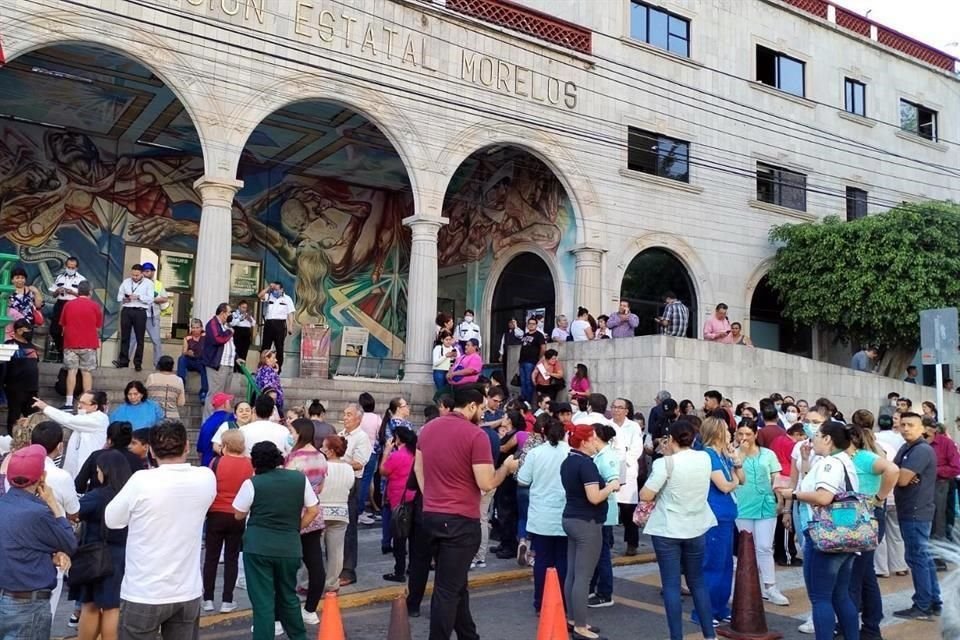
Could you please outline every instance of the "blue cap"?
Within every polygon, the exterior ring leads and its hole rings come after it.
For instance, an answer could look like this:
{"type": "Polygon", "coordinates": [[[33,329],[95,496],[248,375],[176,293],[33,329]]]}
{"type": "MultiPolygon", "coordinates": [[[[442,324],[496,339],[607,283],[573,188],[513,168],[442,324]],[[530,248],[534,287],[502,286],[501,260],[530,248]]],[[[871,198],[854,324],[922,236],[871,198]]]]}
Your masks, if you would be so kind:
{"type": "Polygon", "coordinates": [[[153,263],[149,262],[144,262],[142,265],[142,270],[146,271],[147,270],[156,271],[156,269],[153,263]]]}

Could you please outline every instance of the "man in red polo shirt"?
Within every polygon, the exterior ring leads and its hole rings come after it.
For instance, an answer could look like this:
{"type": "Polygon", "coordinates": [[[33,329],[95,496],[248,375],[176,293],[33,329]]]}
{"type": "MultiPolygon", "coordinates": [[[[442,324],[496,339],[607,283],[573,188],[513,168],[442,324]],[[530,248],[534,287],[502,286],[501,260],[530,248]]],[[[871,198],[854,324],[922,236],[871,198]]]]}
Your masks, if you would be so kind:
{"type": "Polygon", "coordinates": [[[511,456],[495,471],[489,439],[479,426],[484,403],[483,392],[474,388],[459,388],[454,391],[454,409],[451,414],[436,418],[423,427],[419,437],[415,461],[415,472],[423,494],[423,521],[431,552],[436,559],[436,570],[431,605],[430,640],[448,640],[455,630],[459,640],[476,640],[480,638],[470,612],[467,579],[470,563],[481,542],[480,514],[481,492],[490,492],[519,467],[517,459],[511,456]]]}
{"type": "Polygon", "coordinates": [[[73,409],[77,370],[80,371],[84,390],[91,390],[93,386],[92,371],[97,368],[97,351],[100,345],[100,333],[103,323],[103,312],[101,306],[90,298],[91,288],[89,281],[83,281],[77,284],[77,297],[65,304],[61,313],[60,324],[62,328],[64,349],[63,358],[64,365],[67,369],[65,408],[73,409]]]}

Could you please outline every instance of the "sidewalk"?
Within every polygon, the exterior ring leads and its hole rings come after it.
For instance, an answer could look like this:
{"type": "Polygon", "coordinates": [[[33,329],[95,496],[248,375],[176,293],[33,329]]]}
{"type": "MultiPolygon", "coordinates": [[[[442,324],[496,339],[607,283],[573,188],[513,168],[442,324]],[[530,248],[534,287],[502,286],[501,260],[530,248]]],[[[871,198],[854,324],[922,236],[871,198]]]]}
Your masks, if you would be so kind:
{"type": "MultiPolygon", "coordinates": [[[[397,595],[404,593],[406,585],[384,581],[382,575],[393,571],[393,555],[382,555],[380,547],[381,531],[379,524],[359,527],[359,560],[357,570],[358,582],[340,590],[340,604],[342,608],[353,608],[391,600],[397,595]]],[[[515,559],[501,560],[496,558],[494,554],[487,554],[487,568],[470,571],[470,584],[474,587],[525,579],[532,577],[532,569],[519,567],[515,559]]],[[[217,612],[203,615],[200,626],[206,627],[226,621],[249,616],[250,603],[246,591],[238,588],[235,592],[235,600],[240,609],[230,614],[219,614],[219,587],[222,583],[222,569],[221,565],[215,601],[217,612]]],[[[614,528],[614,564],[643,562],[649,560],[653,550],[648,538],[641,536],[638,555],[630,558],[622,557],[624,550],[622,527],[614,528]]],[[[76,629],[68,627],[67,622],[73,610],[73,604],[67,598],[65,588],[52,625],[52,638],[68,638],[76,636],[76,629]]],[[[491,546],[495,546],[497,542],[491,541],[491,546]]]]}

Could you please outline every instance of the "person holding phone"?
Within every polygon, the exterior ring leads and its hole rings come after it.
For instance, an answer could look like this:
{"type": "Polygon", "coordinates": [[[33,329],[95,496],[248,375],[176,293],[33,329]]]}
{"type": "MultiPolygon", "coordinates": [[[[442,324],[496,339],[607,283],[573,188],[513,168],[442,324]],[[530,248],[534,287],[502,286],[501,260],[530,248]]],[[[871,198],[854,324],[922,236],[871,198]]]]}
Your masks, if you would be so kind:
{"type": "Polygon", "coordinates": [[[734,342],[731,324],[727,316],[728,306],[721,302],[716,306],[714,315],[709,318],[704,325],[703,333],[705,340],[729,344],[734,342]]]}

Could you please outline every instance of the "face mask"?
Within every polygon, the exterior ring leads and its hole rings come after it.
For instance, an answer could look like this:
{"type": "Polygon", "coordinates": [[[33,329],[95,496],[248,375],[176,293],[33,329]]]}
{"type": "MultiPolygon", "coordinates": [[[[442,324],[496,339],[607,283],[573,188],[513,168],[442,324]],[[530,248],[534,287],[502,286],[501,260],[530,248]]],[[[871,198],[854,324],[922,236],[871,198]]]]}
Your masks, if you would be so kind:
{"type": "Polygon", "coordinates": [[[799,416],[796,412],[789,412],[785,414],[785,421],[790,425],[796,422],[799,416]]]}
{"type": "Polygon", "coordinates": [[[777,402],[774,403],[775,408],[779,411],[781,408],[781,403],[777,402]]]}
{"type": "Polygon", "coordinates": [[[812,440],[816,436],[817,426],[811,423],[807,422],[803,424],[804,432],[807,438],[812,440]]]}
{"type": "Polygon", "coordinates": [[[470,323],[474,320],[473,316],[464,316],[464,322],[469,323],[470,323]]]}
{"type": "Polygon", "coordinates": [[[893,407],[897,407],[898,401],[897,399],[891,399],[889,403],[890,406],[893,407]]]}
{"type": "Polygon", "coordinates": [[[295,443],[295,439],[293,435],[292,434],[288,434],[287,439],[287,443],[288,447],[292,448],[293,447],[295,443]]]}
{"type": "Polygon", "coordinates": [[[281,297],[282,293],[282,291],[278,290],[274,289],[276,290],[271,290],[270,294],[272,298],[276,299],[281,297]]]}
{"type": "Polygon", "coordinates": [[[65,271],[66,275],[70,276],[74,276],[76,273],[77,272],[76,269],[72,269],[67,268],[65,271]]]}
{"type": "Polygon", "coordinates": [[[742,416],[734,416],[735,424],[739,426],[741,423],[743,419],[742,416]]]}

